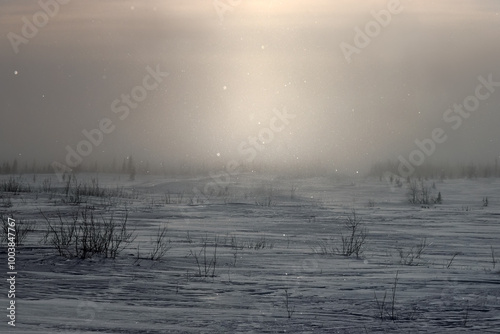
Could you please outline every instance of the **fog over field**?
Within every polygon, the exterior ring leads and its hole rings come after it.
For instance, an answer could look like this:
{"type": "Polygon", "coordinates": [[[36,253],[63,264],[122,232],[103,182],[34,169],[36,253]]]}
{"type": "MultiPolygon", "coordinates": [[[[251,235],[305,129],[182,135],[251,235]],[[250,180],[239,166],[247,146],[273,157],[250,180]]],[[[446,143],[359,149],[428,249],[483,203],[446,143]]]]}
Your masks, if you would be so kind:
{"type": "Polygon", "coordinates": [[[480,76],[500,83],[498,34],[500,5],[495,1],[362,1],[235,1],[233,6],[226,1],[73,1],[53,7],[45,10],[35,1],[18,0],[1,3],[0,72],[3,84],[0,93],[3,120],[0,125],[0,151],[5,160],[64,162],[69,146],[76,151],[79,142],[86,139],[82,131],[96,129],[103,118],[110,119],[115,127],[82,162],[90,165],[96,162],[110,164],[114,157],[120,163],[126,155],[155,164],[181,161],[225,164],[233,158],[243,162],[251,160],[252,153],[242,153],[248,146],[259,152],[253,162],[270,164],[315,163],[348,171],[365,169],[373,162],[409,156],[417,140],[432,138],[432,129],[443,128],[447,138],[427,160],[454,162],[484,161],[490,163],[499,157],[500,92],[498,87],[467,117],[454,112],[444,121],[446,111],[476,92],[480,76]],[[153,90],[136,90],[127,105],[121,94],[130,96],[134,87],[142,86],[148,67],[168,74],[153,90]],[[269,128],[274,109],[284,110],[296,116],[282,132],[259,134],[269,128]],[[258,142],[238,148],[254,136],[258,142]],[[33,24],[33,16],[41,27],[27,25],[23,18],[33,24]]]}
{"type": "Polygon", "coordinates": [[[46,334],[281,333],[499,333],[500,323],[500,4],[499,0],[349,0],[1,0],[0,5],[0,268],[0,333],[46,334]]]}

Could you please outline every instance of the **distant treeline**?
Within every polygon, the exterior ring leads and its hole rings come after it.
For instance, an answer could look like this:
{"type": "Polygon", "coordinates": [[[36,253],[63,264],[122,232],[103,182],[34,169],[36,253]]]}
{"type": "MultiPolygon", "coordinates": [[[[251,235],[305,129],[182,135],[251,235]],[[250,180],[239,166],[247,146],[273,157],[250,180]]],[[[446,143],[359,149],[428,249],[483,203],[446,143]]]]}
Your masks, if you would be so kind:
{"type": "MultiPolygon", "coordinates": [[[[181,174],[196,174],[206,167],[201,164],[197,165],[181,162],[171,163],[168,165],[165,163],[157,163],[153,164],[146,161],[136,161],[131,155],[120,160],[114,159],[110,163],[95,162],[88,164],[84,163],[72,169],[72,172],[79,173],[99,173],[130,174],[132,177],[136,174],[166,174],[170,175],[181,174]]],[[[48,174],[57,172],[52,165],[52,163],[40,163],[34,160],[32,163],[24,162],[19,162],[16,158],[12,161],[5,161],[0,164],[0,174],[48,174]]]]}
{"type": "MultiPolygon", "coordinates": [[[[222,159],[220,163],[210,162],[175,161],[155,163],[143,160],[137,160],[131,156],[129,156],[119,160],[115,159],[107,163],[103,162],[84,163],[70,170],[75,173],[97,173],[128,174],[132,180],[137,175],[145,175],[182,176],[194,176],[210,174],[221,175],[230,171],[235,174],[249,172],[253,171],[258,172],[277,172],[281,169],[279,167],[263,164],[249,163],[239,165],[228,171],[228,165],[222,159]]],[[[61,172],[53,168],[52,163],[40,163],[36,161],[29,163],[15,159],[12,161],[6,161],[0,164],[0,174],[47,174],[61,172]]]]}
{"type": "MultiPolygon", "coordinates": [[[[219,162],[209,162],[175,161],[150,163],[144,160],[136,160],[131,156],[120,159],[112,159],[109,163],[102,162],[84,163],[71,170],[75,173],[98,173],[127,174],[132,180],[137,175],[185,176],[214,175],[224,175],[228,173],[235,174],[251,172],[264,173],[269,173],[291,178],[324,176],[347,177],[351,175],[362,176],[355,171],[349,172],[338,170],[321,161],[316,161],[298,164],[288,163],[287,164],[245,163],[230,167],[223,159],[219,162]]],[[[415,170],[410,177],[437,179],[500,177],[500,158],[489,163],[478,163],[472,162],[467,164],[435,163],[426,163],[421,166],[414,166],[415,170]]],[[[36,161],[28,162],[15,160],[0,163],[0,174],[45,174],[56,173],[51,163],[40,163],[36,161]]],[[[382,179],[390,174],[394,177],[400,176],[401,179],[406,179],[407,175],[400,175],[400,161],[389,161],[376,163],[365,169],[364,175],[382,179]]]]}
{"type": "MultiPolygon", "coordinates": [[[[433,163],[426,163],[420,166],[414,166],[415,170],[411,176],[419,178],[440,179],[446,179],[467,178],[471,179],[476,178],[500,177],[500,168],[498,158],[494,162],[488,163],[477,163],[471,162],[467,164],[433,163]]],[[[372,165],[369,174],[369,176],[381,178],[385,177],[389,173],[396,176],[400,175],[400,163],[397,161],[388,161],[384,162],[378,163],[372,165]]],[[[406,177],[401,178],[406,179],[406,177]]]]}

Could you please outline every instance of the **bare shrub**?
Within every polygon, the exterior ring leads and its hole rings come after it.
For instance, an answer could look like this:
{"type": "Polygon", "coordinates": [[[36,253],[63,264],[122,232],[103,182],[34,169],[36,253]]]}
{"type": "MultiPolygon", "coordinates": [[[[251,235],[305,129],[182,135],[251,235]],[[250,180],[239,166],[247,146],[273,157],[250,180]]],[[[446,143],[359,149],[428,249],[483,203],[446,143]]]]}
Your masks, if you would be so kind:
{"type": "Polygon", "coordinates": [[[135,239],[133,232],[129,231],[127,226],[128,214],[125,215],[123,221],[119,222],[114,219],[113,215],[107,219],[102,216],[100,220],[95,216],[92,209],[86,207],[81,211],[78,209],[73,212],[70,219],[63,219],[62,214],[58,212],[58,222],[52,221],[41,212],[47,224],[47,228],[44,241],[53,245],[61,256],[68,258],[78,258],[83,259],[90,258],[97,255],[107,258],[114,258],[128,245],[135,239]]]}
{"type": "Polygon", "coordinates": [[[495,269],[495,268],[497,261],[495,257],[495,251],[493,247],[494,246],[490,246],[491,250],[491,254],[492,260],[493,269],[495,269]]]}
{"type": "Polygon", "coordinates": [[[427,243],[427,239],[423,237],[418,244],[407,249],[399,248],[397,249],[400,259],[400,264],[404,265],[413,266],[417,266],[422,264],[423,260],[421,258],[425,250],[429,246],[427,243]]]}
{"type": "Polygon", "coordinates": [[[416,180],[414,178],[412,181],[411,179],[408,185],[408,199],[411,204],[415,204],[419,203],[418,188],[418,184],[416,180]]]}
{"type": "Polygon", "coordinates": [[[159,227],[155,236],[151,241],[153,248],[149,254],[149,258],[154,261],[162,259],[165,255],[171,248],[171,241],[167,239],[167,226],[159,227]]]}
{"type": "Polygon", "coordinates": [[[10,216],[12,222],[13,219],[16,223],[12,226],[8,226],[9,219],[1,214],[0,218],[2,225],[0,232],[1,236],[0,237],[0,243],[9,242],[9,237],[14,237],[14,241],[17,246],[23,245],[26,238],[28,234],[35,231],[35,221],[25,220],[17,220],[10,216]]]}
{"type": "Polygon", "coordinates": [[[30,192],[32,191],[30,186],[24,183],[21,177],[13,177],[11,176],[8,180],[4,180],[0,182],[0,191],[5,192],[10,192],[16,194],[22,192],[30,192]]]}
{"type": "Polygon", "coordinates": [[[290,301],[290,295],[287,288],[284,290],[285,296],[285,308],[287,313],[287,317],[290,319],[295,311],[295,306],[291,306],[290,301]]]}
{"type": "Polygon", "coordinates": [[[273,249],[274,247],[274,243],[269,241],[264,237],[258,238],[260,239],[246,241],[241,244],[241,247],[244,248],[255,250],[260,250],[268,248],[269,249],[273,249]]]}
{"type": "Polygon", "coordinates": [[[196,251],[190,250],[190,255],[194,257],[198,270],[198,277],[212,277],[212,278],[216,276],[217,258],[217,251],[219,240],[218,236],[216,236],[212,245],[213,247],[213,252],[211,256],[207,254],[207,249],[209,246],[208,237],[203,238],[200,250],[196,251]]]}
{"type": "Polygon", "coordinates": [[[45,178],[42,182],[41,190],[46,193],[48,193],[52,192],[52,189],[51,178],[45,178]]]}
{"type": "Polygon", "coordinates": [[[420,204],[424,205],[437,204],[441,204],[442,200],[440,191],[437,198],[435,198],[432,192],[435,190],[435,186],[431,187],[425,184],[423,180],[418,181],[415,179],[409,179],[408,184],[408,192],[407,190],[408,201],[412,204],[420,204]]]}
{"type": "Polygon", "coordinates": [[[262,194],[255,200],[255,204],[259,206],[269,207],[277,205],[276,204],[276,193],[275,189],[271,186],[258,190],[262,194]]]}
{"type": "Polygon", "coordinates": [[[387,300],[387,291],[384,292],[384,295],[381,301],[379,301],[376,293],[374,293],[378,312],[378,316],[382,322],[383,321],[388,319],[395,322],[398,318],[398,314],[396,310],[396,293],[398,281],[398,276],[399,272],[396,272],[396,274],[392,288],[391,299],[388,303],[387,300]]]}
{"type": "Polygon", "coordinates": [[[298,186],[296,184],[292,184],[291,186],[290,193],[290,199],[292,200],[296,198],[296,193],[298,186]]]}
{"type": "Polygon", "coordinates": [[[62,215],[58,212],[59,224],[52,222],[41,212],[42,215],[46,221],[47,225],[47,229],[44,238],[44,242],[52,244],[58,252],[59,255],[68,258],[74,257],[71,246],[74,242],[76,233],[78,217],[78,210],[75,215],[74,212],[71,218],[71,221],[62,219],[62,215]]]}
{"type": "Polygon", "coordinates": [[[342,234],[341,236],[342,244],[342,249],[338,252],[345,256],[349,256],[354,255],[358,258],[363,251],[363,247],[367,236],[367,231],[361,222],[361,220],[356,214],[355,210],[353,209],[350,215],[347,216],[345,222],[345,228],[348,231],[346,235],[342,234]]]}
{"type": "Polygon", "coordinates": [[[79,205],[85,202],[87,197],[96,197],[108,200],[110,202],[112,197],[128,198],[134,198],[134,193],[130,194],[126,193],[123,187],[110,188],[108,187],[101,187],[97,178],[93,178],[88,182],[79,182],[74,174],[69,174],[64,187],[63,192],[65,195],[64,203],[71,205],[79,205]]]}
{"type": "Polygon", "coordinates": [[[368,233],[366,228],[356,213],[357,212],[353,209],[350,214],[346,216],[343,228],[347,231],[341,234],[341,248],[336,244],[335,239],[331,237],[323,240],[318,243],[317,248],[312,247],[314,252],[323,255],[333,255],[337,254],[345,256],[350,256],[355,255],[358,259],[363,252],[368,233]]]}

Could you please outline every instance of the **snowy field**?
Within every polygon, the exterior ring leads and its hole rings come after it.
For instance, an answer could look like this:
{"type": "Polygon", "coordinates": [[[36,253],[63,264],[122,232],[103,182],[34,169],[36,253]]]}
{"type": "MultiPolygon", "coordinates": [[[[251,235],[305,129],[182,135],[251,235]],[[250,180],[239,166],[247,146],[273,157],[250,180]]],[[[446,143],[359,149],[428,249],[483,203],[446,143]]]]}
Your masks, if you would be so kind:
{"type": "MultiPolygon", "coordinates": [[[[444,203],[435,205],[413,205],[408,203],[406,184],[401,187],[392,187],[379,179],[291,178],[245,174],[233,178],[230,185],[204,199],[193,194],[193,186],[203,190],[210,178],[167,179],[157,176],[139,176],[131,182],[126,175],[77,175],[77,181],[90,186],[92,178],[98,178],[99,187],[114,190],[114,196],[85,196],[75,199],[53,175],[22,176],[21,181],[30,191],[0,192],[0,211],[2,218],[34,223],[35,229],[16,250],[16,327],[8,326],[7,244],[3,241],[0,253],[4,266],[0,304],[4,312],[0,333],[424,333],[500,333],[500,262],[500,196],[500,179],[425,181],[435,196],[440,191],[444,203]],[[89,259],[60,257],[51,242],[43,242],[48,222],[57,223],[59,214],[66,219],[85,207],[97,217],[122,221],[125,217],[136,238],[114,259],[95,256],[89,259]],[[359,257],[342,255],[342,235],[348,241],[350,235],[344,224],[354,209],[359,225],[358,233],[365,232],[359,257]],[[160,260],[148,259],[158,228],[168,227],[165,241],[170,248],[160,260]]],[[[0,181],[8,182],[10,176],[2,176],[0,181]]]]}

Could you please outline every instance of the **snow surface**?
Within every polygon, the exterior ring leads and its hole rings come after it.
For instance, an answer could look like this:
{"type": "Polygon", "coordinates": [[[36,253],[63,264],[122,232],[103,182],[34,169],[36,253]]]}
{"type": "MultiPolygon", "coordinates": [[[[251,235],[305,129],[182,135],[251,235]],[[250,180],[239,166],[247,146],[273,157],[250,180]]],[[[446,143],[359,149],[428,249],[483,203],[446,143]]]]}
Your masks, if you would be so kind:
{"type": "MultiPolygon", "coordinates": [[[[39,187],[44,179],[52,178],[52,188],[60,187],[59,193],[1,193],[0,213],[18,220],[36,220],[37,229],[17,251],[16,328],[8,327],[5,314],[0,325],[0,333],[418,333],[500,333],[500,263],[493,264],[492,249],[500,256],[500,179],[490,179],[434,181],[444,200],[443,204],[426,207],[408,204],[405,187],[392,187],[377,179],[346,179],[329,177],[300,179],[244,174],[233,178],[227,189],[204,200],[193,196],[192,187],[203,188],[210,178],[165,178],[157,176],[137,176],[136,181],[129,181],[126,175],[98,175],[100,186],[123,187],[128,196],[104,199],[88,197],[80,206],[92,205],[99,214],[121,218],[127,210],[130,224],[137,236],[136,240],[115,259],[94,258],[85,260],[60,258],[52,247],[41,242],[46,224],[39,211],[52,218],[59,212],[68,216],[76,207],[62,202],[64,185],[50,175],[38,175],[35,184],[30,175],[22,178],[34,188],[39,187]],[[344,220],[353,208],[369,232],[361,258],[319,254],[319,244],[323,241],[339,247],[344,220]],[[161,261],[137,258],[137,247],[142,256],[151,248],[151,239],[159,227],[167,224],[172,247],[161,261]],[[216,236],[218,245],[215,277],[197,277],[198,268],[191,252],[200,252],[203,239],[207,240],[207,256],[212,256],[216,236]],[[398,249],[408,250],[426,238],[428,245],[415,266],[401,265],[398,249]],[[394,307],[398,320],[380,319],[376,298],[380,302],[387,291],[386,303],[391,304],[396,273],[398,277],[394,307]],[[289,306],[294,312],[289,319],[285,303],[285,289],[289,295],[289,306]],[[249,249],[262,239],[268,244],[264,249],[249,249]],[[243,249],[235,250],[232,244],[233,237],[243,249]],[[165,202],[165,193],[170,193],[171,204],[165,202]],[[483,197],[488,197],[489,206],[483,207],[483,197]]],[[[0,302],[6,315],[8,286],[4,282],[0,302]]],[[[6,267],[7,245],[2,243],[0,253],[6,267]]],[[[78,181],[89,180],[97,175],[79,175],[78,181]]]]}

